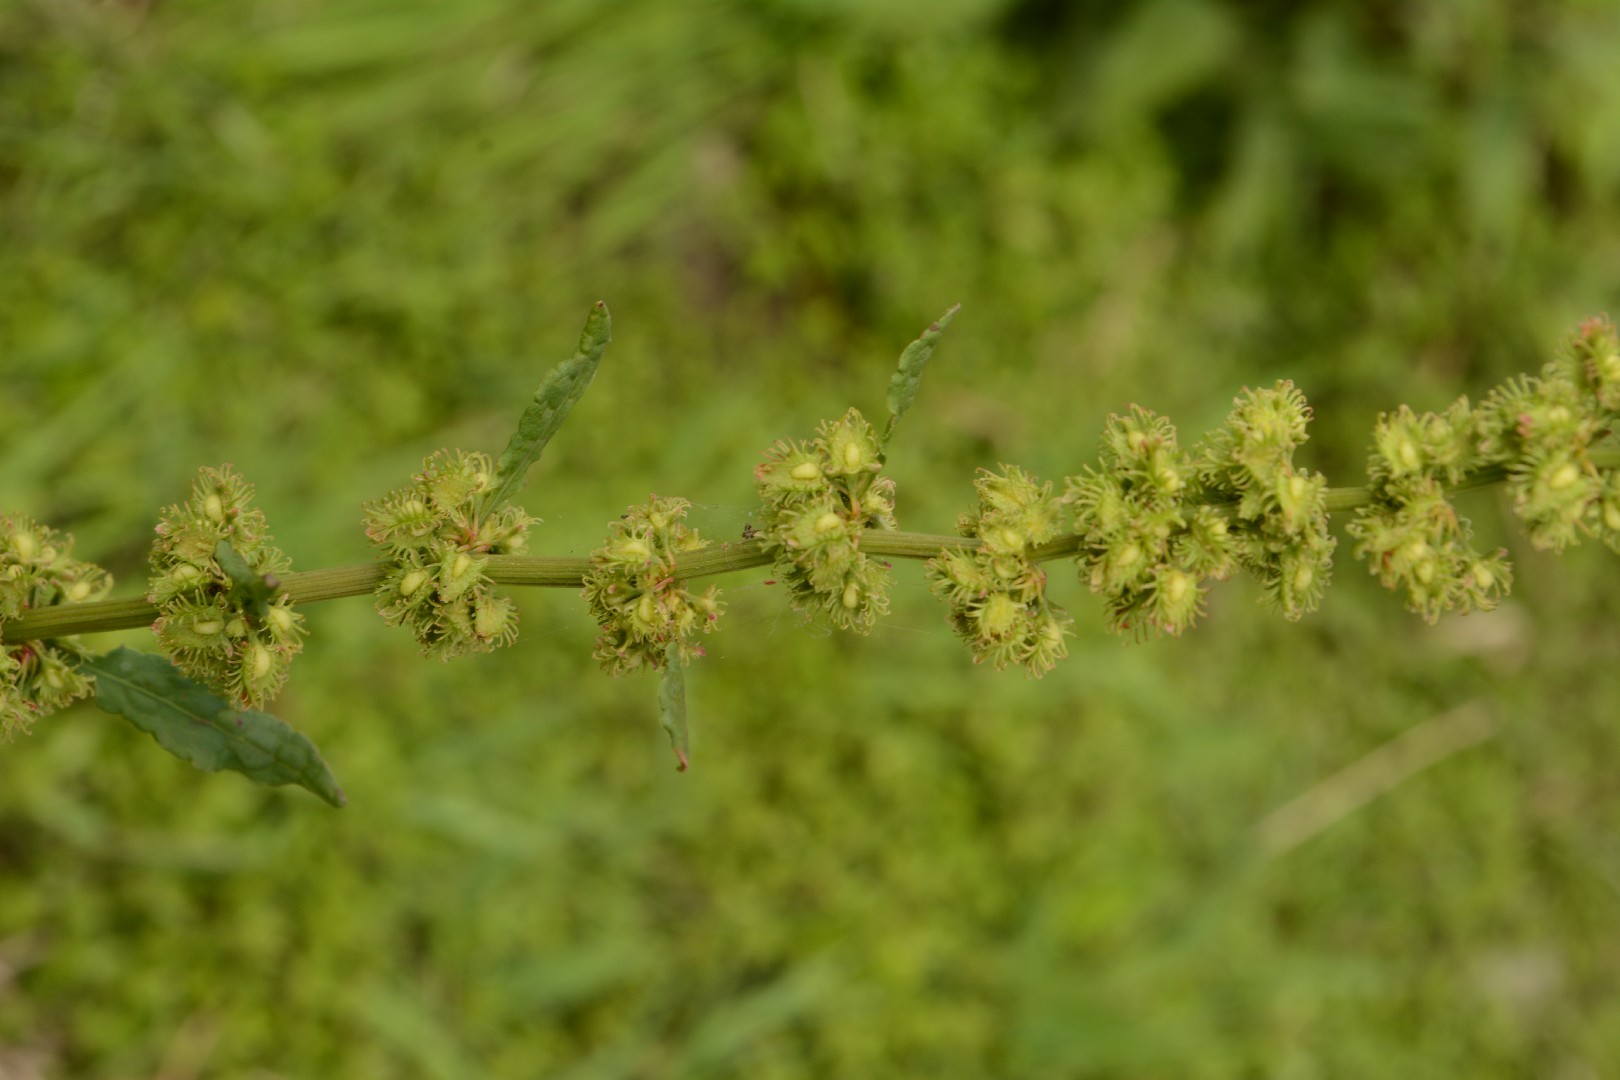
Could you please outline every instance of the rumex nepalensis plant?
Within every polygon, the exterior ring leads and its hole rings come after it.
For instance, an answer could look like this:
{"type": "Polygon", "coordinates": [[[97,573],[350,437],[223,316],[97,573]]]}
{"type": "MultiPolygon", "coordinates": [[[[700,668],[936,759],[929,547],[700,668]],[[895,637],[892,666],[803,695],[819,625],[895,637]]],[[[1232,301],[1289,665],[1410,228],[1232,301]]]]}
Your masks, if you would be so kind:
{"type": "Polygon", "coordinates": [[[594,655],[609,674],[658,671],[663,721],[682,769],[689,763],[684,671],[724,613],[718,589],[693,583],[713,574],[771,565],[795,608],[836,628],[866,633],[886,611],[892,558],[926,559],[925,574],[975,661],[1042,675],[1064,657],[1072,618],[1047,596],[1047,562],[1072,558],[1081,582],[1103,598],[1110,628],[1133,637],[1180,634],[1202,615],[1209,584],[1245,570],[1283,617],[1294,621],[1318,607],[1332,570],[1331,512],[1355,511],[1346,528],[1369,571],[1423,617],[1493,608],[1512,584],[1504,551],[1477,551],[1450,495],[1469,488],[1504,482],[1535,546],[1557,550],[1592,535],[1620,552],[1620,340],[1608,319],[1589,319],[1540,374],[1510,379],[1473,408],[1465,397],[1440,414],[1398,408],[1375,423],[1365,487],[1329,489],[1325,476],[1295,464],[1312,412],[1291,382],[1241,393],[1224,425],[1185,448],[1169,420],[1137,405],[1105,423],[1098,460],[1055,487],[1010,464],[977,475],[977,507],[959,519],[960,538],[899,531],[895,482],[882,475],[889,439],[915,399],[922,374],[955,307],[905,350],[891,379],[881,431],[853,408],[804,441],[783,440],[766,450],[754,473],[761,506],[743,541],[713,545],[685,523],[686,500],[655,495],[609,524],[605,542],[587,559],[526,556],[527,531],[539,521],[513,502],[527,473],[592,380],[611,336],[607,309],[598,303],[588,318],[577,352],[544,379],[500,458],[458,450],[432,453],[412,481],[364,508],[364,526],[379,555],[376,564],[293,573],[251,501],[252,487],[228,467],[202,469],[187,499],[163,512],[151,556],[153,574],[143,599],[108,601],[109,574],[71,556],[72,538],[24,519],[0,517],[0,734],[11,735],[71,701],[90,695],[202,769],[235,769],[265,784],[299,783],[338,806],[344,796],[312,743],[259,706],[277,694],[305,634],[295,603],[370,593],[386,623],[408,627],[426,654],[447,658],[509,645],[518,635],[518,612],[497,585],[576,587],[600,626],[594,655]],[[96,655],[76,635],[150,624],[166,657],[122,648],[96,655]]]}

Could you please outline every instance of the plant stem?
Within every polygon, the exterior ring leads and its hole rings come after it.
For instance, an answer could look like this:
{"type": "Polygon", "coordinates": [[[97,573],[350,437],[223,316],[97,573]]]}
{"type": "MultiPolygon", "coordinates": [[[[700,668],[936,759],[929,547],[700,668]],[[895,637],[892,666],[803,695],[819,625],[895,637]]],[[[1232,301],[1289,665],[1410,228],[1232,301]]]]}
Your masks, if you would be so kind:
{"type": "MultiPolygon", "coordinates": [[[[142,598],[54,606],[23,614],[0,627],[0,643],[10,644],[80,634],[129,629],[150,625],[158,616],[157,608],[142,598]]],[[[516,586],[579,588],[591,567],[590,559],[540,556],[489,556],[486,570],[493,583],[516,586]]],[[[364,564],[285,574],[281,589],[295,604],[370,594],[383,579],[384,571],[379,564],[364,564]]],[[[772,563],[760,540],[716,544],[677,558],[676,577],[685,580],[766,566],[772,563]]],[[[862,549],[873,556],[928,560],[946,548],[973,549],[980,541],[956,536],[900,531],[867,531],[862,538],[862,549]]],[[[1373,499],[1367,487],[1331,488],[1324,494],[1328,511],[1340,513],[1368,505],[1373,499]]],[[[1501,466],[1487,466],[1471,473],[1447,489],[1453,493],[1488,486],[1506,480],[1507,470],[1501,466]]],[[[1071,536],[1035,547],[1031,556],[1039,562],[1072,556],[1079,547],[1079,538],[1071,536]]],[[[1593,454],[1600,465],[1620,464],[1620,454],[1593,454]]]]}

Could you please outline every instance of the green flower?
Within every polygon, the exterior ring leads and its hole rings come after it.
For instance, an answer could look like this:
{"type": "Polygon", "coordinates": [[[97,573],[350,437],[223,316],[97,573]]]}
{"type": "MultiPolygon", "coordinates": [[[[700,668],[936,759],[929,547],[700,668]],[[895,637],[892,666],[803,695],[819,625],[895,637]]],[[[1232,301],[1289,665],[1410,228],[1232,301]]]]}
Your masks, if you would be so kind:
{"type": "Polygon", "coordinates": [[[1181,634],[1203,614],[1208,579],[1227,579],[1238,566],[1258,577],[1264,597],[1292,620],[1316,607],[1329,579],[1335,542],[1328,530],[1325,477],[1293,465],[1292,452],[1305,441],[1310,409],[1294,385],[1281,381],[1269,389],[1244,391],[1223,426],[1210,433],[1191,454],[1180,450],[1175,429],[1167,419],[1135,405],[1126,416],[1110,416],[1101,439],[1099,465],[1067,480],[1067,498],[1074,509],[1074,531],[1080,540],[1076,556],[1083,580],[1107,601],[1111,629],[1140,636],[1150,633],[1181,634]]]}
{"type": "Polygon", "coordinates": [[[1015,663],[1037,678],[1047,672],[1067,653],[1066,638],[1071,620],[1062,608],[1050,602],[1045,595],[1047,576],[1031,559],[1031,549],[1056,537],[1063,514],[1062,501],[1052,496],[1051,484],[1040,484],[1017,467],[1004,466],[999,474],[982,469],[974,482],[980,498],[977,510],[959,521],[963,535],[980,539],[982,545],[972,550],[948,549],[925,565],[932,590],[948,603],[950,627],[970,646],[976,662],[989,662],[998,670],[1015,663]]]}
{"type": "Polygon", "coordinates": [[[611,524],[607,541],[591,555],[592,569],[585,579],[583,594],[600,630],[594,655],[608,673],[618,675],[637,670],[661,670],[672,644],[681,663],[704,653],[694,638],[714,629],[722,608],[716,587],[697,594],[685,589],[674,575],[677,555],[708,546],[684,521],[689,504],[683,499],[652,496],[645,507],[631,507],[624,516],[611,524]]]}
{"type": "Polygon", "coordinates": [[[1248,390],[1238,397],[1224,425],[1204,438],[1200,451],[1200,499],[1208,504],[1232,508],[1227,531],[1236,564],[1259,580],[1264,598],[1292,622],[1317,608],[1330,580],[1336,540],[1331,534],[1325,500],[1326,482],[1324,475],[1296,466],[1291,456],[1306,440],[1311,411],[1302,393],[1286,379],[1268,389],[1248,390]]]}
{"type": "Polygon", "coordinates": [[[446,660],[470,652],[485,652],[514,641],[518,632],[518,614],[511,600],[496,595],[485,571],[489,554],[521,554],[527,550],[527,529],[538,520],[511,504],[485,513],[481,502],[494,483],[495,466],[487,454],[441,450],[429,456],[412,483],[365,507],[366,534],[383,552],[384,577],[374,593],[376,610],[389,625],[408,625],[424,652],[446,660]]]}
{"type": "Polygon", "coordinates": [[[760,538],[795,610],[817,613],[839,628],[866,632],[887,609],[887,566],[870,558],[859,548],[863,531],[870,528],[894,529],[894,482],[878,475],[883,460],[876,430],[853,408],[840,419],[822,423],[817,438],[808,444],[781,442],[769,450],[754,474],[762,503],[760,538]]]}
{"type": "Polygon", "coordinates": [[[152,628],[164,650],[179,669],[230,699],[255,708],[277,695],[285,681],[292,658],[303,649],[304,623],[285,595],[275,595],[280,576],[290,569],[290,559],[270,542],[263,513],[250,505],[253,487],[227,466],[201,469],[186,502],[169,507],[160,518],[150,558],[148,597],[160,610],[152,628]]]}
{"type": "MultiPolygon", "coordinates": [[[[96,565],[72,558],[73,537],[24,518],[0,516],[0,625],[29,611],[59,605],[91,602],[103,598],[112,588],[112,577],[96,565]]],[[[5,644],[0,650],[0,741],[27,731],[34,721],[92,693],[92,682],[78,672],[77,659],[86,654],[76,636],[5,644]]]]}

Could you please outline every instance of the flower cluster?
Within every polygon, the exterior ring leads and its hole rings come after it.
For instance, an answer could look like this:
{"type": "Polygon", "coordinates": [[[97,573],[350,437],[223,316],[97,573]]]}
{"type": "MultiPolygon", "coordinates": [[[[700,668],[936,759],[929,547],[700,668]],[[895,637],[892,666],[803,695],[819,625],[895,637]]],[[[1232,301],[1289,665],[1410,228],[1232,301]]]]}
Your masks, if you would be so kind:
{"type": "Polygon", "coordinates": [[[878,476],[883,459],[879,435],[857,410],[852,408],[840,420],[823,422],[817,438],[808,444],[784,441],[769,450],[754,472],[763,506],[760,537],[796,610],[821,613],[836,627],[866,632],[887,609],[888,567],[859,549],[864,528],[894,529],[894,483],[878,476]]]}
{"type": "Polygon", "coordinates": [[[1511,571],[1501,550],[1487,555],[1472,548],[1470,523],[1454,511],[1445,490],[1480,463],[1477,421],[1466,399],[1461,399],[1443,414],[1416,414],[1406,406],[1378,418],[1368,472],[1373,503],[1360,509],[1347,529],[1357,541],[1355,555],[1368,560],[1369,570],[1387,588],[1403,590],[1408,608],[1432,623],[1445,611],[1490,610],[1511,587],[1511,571]]]}
{"type": "Polygon", "coordinates": [[[236,701],[254,707],[275,696],[286,679],[292,657],[302,650],[303,618],[292,610],[287,596],[274,594],[291,561],[271,543],[263,512],[250,506],[253,488],[228,466],[201,469],[188,500],[163,511],[149,560],[153,573],[148,585],[148,598],[161,612],[152,627],[164,649],[181,671],[236,701]]]}
{"type": "Polygon", "coordinates": [[[1076,557],[1083,578],[1093,592],[1106,596],[1111,630],[1142,635],[1153,630],[1177,635],[1201,614],[1204,576],[1223,578],[1231,574],[1233,552],[1224,517],[1207,507],[1197,508],[1184,504],[1194,471],[1186,453],[1179,446],[1175,429],[1167,419],[1135,405],[1127,416],[1109,416],[1101,439],[1099,467],[1067,479],[1067,499],[1075,508],[1074,531],[1081,542],[1076,557]]]}
{"type": "Polygon", "coordinates": [[[446,660],[470,652],[488,651],[515,640],[518,630],[518,614],[511,599],[495,595],[486,568],[489,554],[522,554],[526,549],[528,528],[538,520],[511,504],[486,511],[484,504],[496,478],[494,464],[486,454],[441,450],[428,457],[412,483],[365,507],[366,535],[384,551],[385,576],[374,592],[376,609],[390,625],[407,625],[424,652],[446,660]]]}
{"type": "Polygon", "coordinates": [[[1330,533],[1325,498],[1327,487],[1325,475],[1293,464],[1293,452],[1308,438],[1306,429],[1312,413],[1304,397],[1290,381],[1280,380],[1269,389],[1243,391],[1223,426],[1210,433],[1203,442],[1197,465],[1198,484],[1203,500],[1232,508],[1229,529],[1238,565],[1258,579],[1268,600],[1291,622],[1318,608],[1330,578],[1336,541],[1330,533]]]}
{"type": "Polygon", "coordinates": [[[1598,469],[1588,454],[1594,442],[1611,432],[1620,414],[1620,344],[1612,322],[1599,318],[1585,322],[1563,352],[1537,375],[1514,379],[1493,391],[1481,405],[1477,420],[1480,455],[1488,463],[1506,465],[1514,509],[1525,522],[1535,547],[1560,550],[1579,539],[1580,534],[1595,534],[1620,551],[1620,491],[1615,470],[1598,469]]]}
{"type": "MultiPolygon", "coordinates": [[[[82,603],[102,599],[112,587],[111,575],[95,565],[71,558],[72,537],[23,518],[0,517],[0,625],[29,611],[60,604],[82,603]]],[[[27,730],[33,719],[47,715],[92,692],[91,681],[77,670],[76,659],[84,653],[75,637],[13,643],[0,648],[0,740],[27,730]]]]}
{"type": "Polygon", "coordinates": [[[1017,467],[1003,466],[1000,474],[982,469],[974,482],[980,499],[976,512],[959,519],[960,532],[981,542],[975,549],[947,549],[925,565],[932,590],[949,604],[951,628],[971,647],[976,663],[988,660],[999,670],[1010,664],[1022,664],[1033,677],[1043,675],[1067,654],[1065,638],[1071,617],[1045,597],[1046,575],[1032,560],[1033,548],[1058,536],[1067,510],[1060,499],[1053,498],[1051,484],[1040,484],[1017,467]]]}
{"type": "MultiPolygon", "coordinates": [[[[1103,597],[1115,632],[1179,635],[1203,614],[1209,584],[1243,570],[1259,578],[1265,597],[1292,621],[1317,607],[1328,583],[1335,549],[1327,509],[1359,508],[1348,530],[1373,574],[1425,619],[1494,607],[1513,583],[1505,553],[1475,550],[1470,523],[1449,502],[1453,491],[1503,481],[1536,546],[1558,550],[1593,535],[1620,552],[1620,334],[1602,318],[1585,322],[1560,355],[1537,374],[1509,380],[1473,408],[1465,397],[1440,414],[1402,407],[1380,416],[1373,432],[1368,487],[1328,492],[1324,476],[1295,464],[1312,412],[1292,382],[1242,392],[1223,425],[1186,450],[1169,420],[1140,406],[1107,419],[1096,465],[1068,478],[1062,495],[1013,465],[978,473],[976,509],[958,522],[965,540],[890,536],[881,549],[925,557],[931,590],[949,605],[949,623],[980,661],[1042,675],[1066,655],[1070,615],[1048,599],[1042,561],[1074,553],[1082,580],[1103,597]]],[[[613,522],[603,546],[550,579],[583,580],[583,595],[600,628],[594,655],[610,674],[659,669],[664,720],[683,766],[688,755],[682,673],[722,611],[716,588],[694,592],[683,578],[771,559],[795,609],[865,633],[887,609],[888,563],[869,554],[868,530],[894,530],[895,483],[881,476],[886,441],[910,403],[947,314],[903,353],[888,396],[889,421],[881,435],[856,409],[821,424],[815,439],[772,446],[754,472],[761,507],[758,549],[681,559],[707,545],[685,522],[687,501],[655,496],[613,522]]],[[[425,652],[445,658],[507,644],[517,637],[516,605],[493,592],[491,558],[524,553],[532,516],[505,502],[587,384],[608,337],[605,311],[588,326],[579,353],[544,382],[497,466],[488,455],[446,450],[432,454],[410,484],[365,507],[365,526],[382,562],[374,599],[386,622],[409,626],[425,652]]],[[[155,532],[148,597],[160,610],[152,629],[177,667],[236,702],[256,707],[279,691],[305,632],[280,584],[289,560],[271,542],[249,485],[227,466],[201,470],[187,501],[165,510],[155,532]]],[[[104,570],[70,558],[71,538],[23,519],[0,517],[0,626],[47,607],[99,600],[112,584],[104,570]]],[[[84,652],[72,636],[0,645],[0,738],[91,691],[84,652]]],[[[53,614],[35,625],[74,627],[53,614]]]]}
{"type": "Polygon", "coordinates": [[[1502,550],[1485,555],[1470,546],[1471,526],[1449,503],[1445,488],[1493,469],[1505,472],[1513,504],[1538,548],[1560,549],[1591,533],[1620,551],[1620,471],[1600,468],[1589,455],[1594,443],[1611,433],[1620,414],[1620,341],[1608,319],[1594,319],[1584,323],[1562,355],[1544,367],[1540,375],[1515,378],[1492,391],[1476,411],[1462,397],[1443,414],[1415,414],[1405,406],[1378,419],[1369,464],[1371,504],[1360,509],[1348,530],[1358,539],[1356,552],[1385,586],[1404,590],[1408,607],[1433,623],[1443,611],[1489,610],[1511,589],[1511,569],[1502,550]]]}
{"type": "Polygon", "coordinates": [[[694,595],[675,578],[675,560],[679,554],[708,546],[683,520],[689,505],[684,499],[652,496],[645,507],[632,507],[613,525],[605,544],[591,554],[592,571],[586,576],[583,594],[601,629],[594,655],[608,673],[618,675],[639,669],[658,670],[664,667],[672,645],[678,659],[684,663],[703,652],[694,641],[696,634],[713,630],[721,610],[716,587],[694,595]]]}
{"type": "Polygon", "coordinates": [[[1225,423],[1190,453],[1180,448],[1175,428],[1167,419],[1141,407],[1108,419],[1101,442],[1100,466],[1068,480],[1068,499],[1075,505],[1080,571],[1092,590],[1108,598],[1111,627],[1116,631],[1182,633],[1202,614],[1208,579],[1225,580],[1239,566],[1259,578],[1266,596],[1292,621],[1316,607],[1327,582],[1335,543],[1328,531],[1324,476],[1294,466],[1292,452],[1305,440],[1309,409],[1292,383],[1280,382],[1270,389],[1244,392],[1225,423]]]}

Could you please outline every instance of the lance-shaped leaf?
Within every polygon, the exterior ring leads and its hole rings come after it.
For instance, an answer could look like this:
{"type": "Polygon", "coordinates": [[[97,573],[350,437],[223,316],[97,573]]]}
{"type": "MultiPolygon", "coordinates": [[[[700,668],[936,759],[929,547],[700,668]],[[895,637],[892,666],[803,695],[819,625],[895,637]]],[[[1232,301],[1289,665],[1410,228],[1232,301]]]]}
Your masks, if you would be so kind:
{"type": "Polygon", "coordinates": [[[678,771],[686,771],[689,765],[689,739],[683,670],[677,644],[672,643],[667,650],[660,685],[659,698],[662,724],[669,737],[672,748],[678,760],[678,771]]]}
{"type": "Polygon", "coordinates": [[[886,445],[901,418],[913,404],[923,372],[942,334],[960,308],[959,304],[953,306],[933,323],[901,353],[896,372],[891,377],[887,397],[887,406],[890,416],[883,433],[883,441],[886,445]]]}
{"type": "Polygon", "coordinates": [[[598,301],[590,312],[574,356],[558,365],[543,381],[520,419],[518,427],[497,463],[495,484],[484,502],[483,511],[489,512],[505,504],[520,490],[528,470],[536,461],[591,382],[611,337],[611,319],[605,302],[598,301]]]}
{"type": "Polygon", "coordinates": [[[277,717],[257,710],[238,710],[180,672],[163,656],[122,647],[104,655],[83,658],[80,668],[95,677],[96,702],[103,710],[123,717],[152,736],[166,750],[206,771],[233,770],[265,785],[298,784],[337,808],[346,804],[345,796],[313,743],[277,717]]]}

